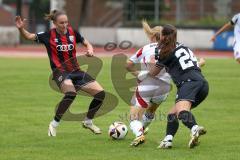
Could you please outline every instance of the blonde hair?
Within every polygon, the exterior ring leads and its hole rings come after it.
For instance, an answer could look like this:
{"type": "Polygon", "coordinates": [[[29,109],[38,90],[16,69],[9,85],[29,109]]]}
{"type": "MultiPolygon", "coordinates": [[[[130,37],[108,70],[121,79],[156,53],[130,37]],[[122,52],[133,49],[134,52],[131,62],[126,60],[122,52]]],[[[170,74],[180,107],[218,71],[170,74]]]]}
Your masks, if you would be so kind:
{"type": "Polygon", "coordinates": [[[162,30],[162,26],[156,26],[152,28],[150,27],[146,20],[142,20],[142,24],[144,32],[145,32],[149,39],[153,38],[154,36],[158,42],[159,38],[160,40],[160,35],[162,30]]]}
{"type": "Polygon", "coordinates": [[[66,15],[65,12],[57,10],[52,10],[49,14],[45,14],[44,19],[50,21],[56,21],[57,17],[61,15],[66,15]]]}

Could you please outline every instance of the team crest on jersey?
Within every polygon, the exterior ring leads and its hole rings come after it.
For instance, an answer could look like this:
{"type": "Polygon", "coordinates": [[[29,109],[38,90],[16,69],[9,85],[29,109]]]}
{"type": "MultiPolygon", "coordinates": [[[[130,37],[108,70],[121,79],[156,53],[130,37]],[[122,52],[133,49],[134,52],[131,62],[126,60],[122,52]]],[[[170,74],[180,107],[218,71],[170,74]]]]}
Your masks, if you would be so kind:
{"type": "Polygon", "coordinates": [[[63,80],[63,76],[60,76],[58,79],[59,83],[60,82],[63,80]]]}
{"type": "Polygon", "coordinates": [[[74,36],[69,36],[70,41],[73,42],[74,42],[74,36]]]}
{"type": "Polygon", "coordinates": [[[56,38],[53,40],[57,43],[58,43],[58,39],[56,38]]]}

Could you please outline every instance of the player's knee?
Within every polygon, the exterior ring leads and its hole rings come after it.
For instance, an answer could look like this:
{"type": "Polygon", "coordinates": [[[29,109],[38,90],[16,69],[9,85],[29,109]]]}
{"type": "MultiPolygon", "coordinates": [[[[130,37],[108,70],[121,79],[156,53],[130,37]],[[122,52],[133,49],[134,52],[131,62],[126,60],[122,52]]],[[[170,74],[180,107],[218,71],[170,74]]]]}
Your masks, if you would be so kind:
{"type": "Polygon", "coordinates": [[[186,122],[189,121],[190,117],[191,119],[190,115],[191,115],[189,111],[185,110],[181,110],[183,111],[180,111],[178,115],[178,119],[182,121],[182,122],[186,122]]]}
{"type": "Polygon", "coordinates": [[[236,60],[240,65],[240,58],[239,58],[237,59],[236,60]]]}
{"type": "Polygon", "coordinates": [[[74,100],[77,94],[78,93],[74,92],[70,91],[71,92],[66,92],[64,98],[66,100],[74,100]]]}
{"type": "Polygon", "coordinates": [[[94,95],[94,99],[96,99],[100,101],[102,101],[106,98],[105,97],[106,94],[104,90],[102,91],[101,91],[94,95]]]}
{"type": "Polygon", "coordinates": [[[133,112],[135,113],[130,113],[130,121],[139,120],[140,119],[139,116],[138,112],[133,112]]]}
{"type": "Polygon", "coordinates": [[[158,102],[158,104],[152,104],[151,107],[148,107],[147,112],[151,113],[155,113],[155,112],[159,106],[161,104],[159,103],[163,103],[162,102],[158,102]]]}

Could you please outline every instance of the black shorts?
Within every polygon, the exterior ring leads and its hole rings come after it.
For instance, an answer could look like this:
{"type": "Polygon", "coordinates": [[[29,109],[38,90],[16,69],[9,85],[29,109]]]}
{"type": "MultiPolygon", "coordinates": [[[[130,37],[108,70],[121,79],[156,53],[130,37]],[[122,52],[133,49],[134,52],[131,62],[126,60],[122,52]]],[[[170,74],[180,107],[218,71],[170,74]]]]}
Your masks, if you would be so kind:
{"type": "Polygon", "coordinates": [[[95,81],[95,79],[93,78],[87,73],[83,71],[78,70],[76,71],[71,72],[63,71],[56,70],[53,74],[53,79],[56,83],[59,88],[60,88],[61,83],[65,80],[67,79],[71,79],[76,89],[78,89],[87,84],[90,82],[95,81]]]}
{"type": "Polygon", "coordinates": [[[192,108],[196,107],[197,106],[207,97],[209,89],[208,82],[206,81],[188,81],[190,82],[185,82],[180,86],[178,88],[176,98],[176,102],[183,100],[191,101],[192,103],[192,108]]]}

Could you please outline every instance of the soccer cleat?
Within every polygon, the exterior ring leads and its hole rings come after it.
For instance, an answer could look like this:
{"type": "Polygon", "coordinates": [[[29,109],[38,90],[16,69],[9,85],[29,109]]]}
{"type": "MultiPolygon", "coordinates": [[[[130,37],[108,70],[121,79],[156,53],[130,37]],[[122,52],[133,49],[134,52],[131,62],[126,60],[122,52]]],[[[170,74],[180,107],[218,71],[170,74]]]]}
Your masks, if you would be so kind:
{"type": "Polygon", "coordinates": [[[137,137],[131,142],[131,144],[129,145],[137,147],[139,145],[145,142],[145,138],[144,135],[141,135],[137,137]]]}
{"type": "Polygon", "coordinates": [[[48,136],[52,136],[55,137],[56,135],[56,127],[53,127],[51,123],[50,122],[48,132],[48,136]]]}
{"type": "Polygon", "coordinates": [[[167,149],[171,149],[172,147],[172,140],[163,140],[159,143],[161,144],[156,148],[167,149]]]}
{"type": "Polygon", "coordinates": [[[98,127],[92,123],[86,123],[86,121],[83,121],[82,124],[83,127],[90,130],[94,133],[97,134],[101,134],[102,133],[99,127],[98,127]]]}
{"type": "Polygon", "coordinates": [[[206,134],[207,131],[203,128],[205,127],[199,126],[197,128],[196,126],[196,130],[195,128],[191,133],[191,138],[189,142],[189,148],[193,148],[198,145],[199,145],[200,141],[199,143],[199,137],[202,135],[206,134]]]}

